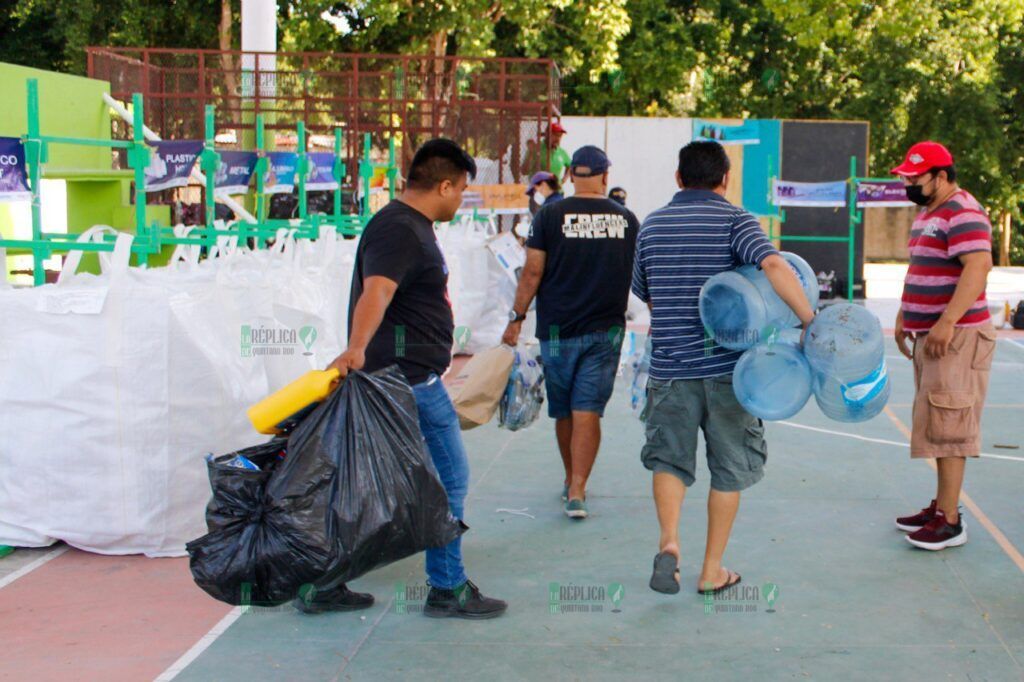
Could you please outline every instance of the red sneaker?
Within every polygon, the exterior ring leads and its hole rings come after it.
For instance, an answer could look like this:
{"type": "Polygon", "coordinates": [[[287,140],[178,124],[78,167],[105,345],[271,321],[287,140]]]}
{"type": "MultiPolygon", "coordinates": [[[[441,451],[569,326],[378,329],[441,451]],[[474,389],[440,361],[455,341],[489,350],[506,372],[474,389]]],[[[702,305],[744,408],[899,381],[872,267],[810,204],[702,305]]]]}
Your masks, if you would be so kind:
{"type": "Polygon", "coordinates": [[[910,516],[896,518],[896,527],[900,530],[910,533],[920,530],[935,517],[936,505],[936,500],[933,499],[929,507],[923,509],[917,514],[910,516]]]}
{"type": "Polygon", "coordinates": [[[956,525],[949,524],[942,510],[936,510],[934,518],[921,529],[907,536],[907,541],[919,548],[935,551],[965,544],[967,540],[966,528],[961,515],[956,525]]]}

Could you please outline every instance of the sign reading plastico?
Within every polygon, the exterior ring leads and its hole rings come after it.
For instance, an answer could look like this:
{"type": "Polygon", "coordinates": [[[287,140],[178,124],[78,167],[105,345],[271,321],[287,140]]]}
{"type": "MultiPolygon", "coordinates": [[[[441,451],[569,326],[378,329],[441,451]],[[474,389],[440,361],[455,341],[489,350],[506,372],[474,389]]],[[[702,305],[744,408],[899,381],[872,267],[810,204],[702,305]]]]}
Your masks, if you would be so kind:
{"type": "Polygon", "coordinates": [[[203,140],[184,140],[182,141],[166,141],[150,142],[154,149],[148,165],[145,170],[145,191],[149,192],[178,187],[186,186],[189,182],[189,177],[193,166],[203,148],[203,140]]]}
{"type": "Polygon", "coordinates": [[[910,206],[915,205],[908,200],[903,182],[899,180],[893,181],[860,181],[857,186],[857,207],[889,207],[910,206]]]}
{"type": "Polygon", "coordinates": [[[20,139],[14,138],[0,137],[0,201],[22,201],[31,199],[31,192],[27,183],[27,178],[24,147],[20,139]]]}
{"type": "Polygon", "coordinates": [[[773,205],[778,206],[805,207],[841,207],[846,205],[846,195],[847,185],[846,181],[814,183],[785,181],[775,179],[772,184],[773,205]]]}

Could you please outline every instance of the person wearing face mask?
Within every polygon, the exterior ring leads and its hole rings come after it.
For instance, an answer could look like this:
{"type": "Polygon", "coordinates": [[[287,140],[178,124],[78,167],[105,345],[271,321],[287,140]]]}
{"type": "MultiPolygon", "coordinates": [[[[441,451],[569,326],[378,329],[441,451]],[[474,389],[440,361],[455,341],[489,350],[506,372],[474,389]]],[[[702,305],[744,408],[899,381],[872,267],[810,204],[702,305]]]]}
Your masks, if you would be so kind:
{"type": "Polygon", "coordinates": [[[934,551],[966,543],[966,527],[960,515],[959,500],[967,458],[980,455],[980,423],[996,341],[986,299],[987,276],[992,267],[991,225],[984,209],[972,195],[958,186],[953,158],[944,145],[929,141],[912,145],[903,163],[891,171],[903,179],[908,199],[922,207],[913,224],[909,244],[910,260],[894,334],[900,352],[913,361],[915,382],[912,425],[911,458],[934,458],[938,477],[936,497],[919,514],[896,518],[897,528],[907,533],[907,541],[917,547],[934,551]]]}
{"type": "Polygon", "coordinates": [[[609,159],[602,149],[587,145],[577,150],[571,158],[570,173],[575,190],[574,195],[556,202],[547,201],[534,218],[527,241],[527,258],[502,342],[515,347],[530,303],[537,297],[537,336],[541,342],[549,416],[556,421],[555,432],[565,472],[562,494],[565,515],[573,519],[587,518],[586,485],[600,447],[602,414],[613,390],[625,325],[625,318],[639,222],[629,210],[607,198],[609,159]]]}
{"type": "Polygon", "coordinates": [[[526,193],[530,198],[530,207],[531,215],[536,215],[541,206],[563,199],[562,190],[558,180],[551,172],[541,171],[532,176],[526,193]]]}

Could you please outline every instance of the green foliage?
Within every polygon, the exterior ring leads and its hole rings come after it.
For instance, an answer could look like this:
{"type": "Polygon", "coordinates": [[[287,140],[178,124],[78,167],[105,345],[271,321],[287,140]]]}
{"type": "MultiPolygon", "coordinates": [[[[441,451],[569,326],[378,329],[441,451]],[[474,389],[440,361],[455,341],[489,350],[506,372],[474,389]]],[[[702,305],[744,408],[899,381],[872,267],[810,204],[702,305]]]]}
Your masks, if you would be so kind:
{"type": "MultiPolygon", "coordinates": [[[[564,113],[604,115],[676,115],[777,118],[863,119],[871,122],[871,171],[883,175],[913,141],[929,138],[947,142],[956,156],[965,185],[994,212],[1008,211],[1021,221],[1024,181],[1024,0],[701,0],[352,0],[292,0],[280,3],[279,30],[281,49],[322,51],[551,57],[561,69],[564,113]]],[[[216,47],[220,0],[6,0],[7,11],[0,15],[0,60],[83,73],[82,47],[91,44],[216,47]]]]}

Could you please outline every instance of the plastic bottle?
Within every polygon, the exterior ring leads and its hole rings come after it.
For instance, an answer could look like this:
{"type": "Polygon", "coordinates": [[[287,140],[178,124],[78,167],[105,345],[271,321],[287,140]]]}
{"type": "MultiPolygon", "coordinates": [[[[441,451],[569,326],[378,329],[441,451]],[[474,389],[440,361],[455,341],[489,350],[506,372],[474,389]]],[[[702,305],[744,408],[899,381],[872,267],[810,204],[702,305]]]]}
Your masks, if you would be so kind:
{"type": "MultiPolygon", "coordinates": [[[[767,338],[773,331],[798,325],[800,321],[786,303],[776,294],[764,272],[755,266],[745,265],[731,271],[720,273],[708,279],[700,291],[699,308],[703,325],[719,345],[734,350],[744,350],[767,338]]],[[[816,275],[808,263],[797,255],[782,251],[781,255],[796,275],[813,309],[817,307],[820,293],[816,275]]]]}
{"type": "Polygon", "coordinates": [[[499,414],[499,426],[511,431],[517,431],[530,425],[538,418],[544,398],[543,387],[544,373],[537,359],[527,352],[517,349],[513,366],[504,396],[501,402],[499,414]]]}
{"type": "Polygon", "coordinates": [[[305,416],[331,393],[340,374],[335,368],[326,370],[312,370],[249,408],[247,414],[255,429],[262,434],[278,434],[291,429],[305,416]]]}
{"type": "Polygon", "coordinates": [[[634,415],[639,418],[644,410],[646,403],[646,392],[649,374],[651,355],[651,341],[649,337],[643,342],[639,334],[629,331],[623,347],[622,357],[621,361],[623,378],[630,387],[630,408],[634,415]]]}
{"type": "Polygon", "coordinates": [[[800,347],[800,330],[786,329],[745,351],[735,367],[733,378],[733,388],[738,401],[750,414],[765,420],[778,420],[787,419],[798,413],[809,400],[812,390],[812,375],[811,368],[800,347]]]}
{"type": "Polygon", "coordinates": [[[845,422],[859,422],[871,419],[884,409],[891,391],[884,354],[884,340],[880,323],[874,315],[861,306],[849,304],[835,304],[820,312],[808,327],[804,343],[804,351],[813,373],[813,390],[817,403],[825,415],[834,420],[845,422]]]}

